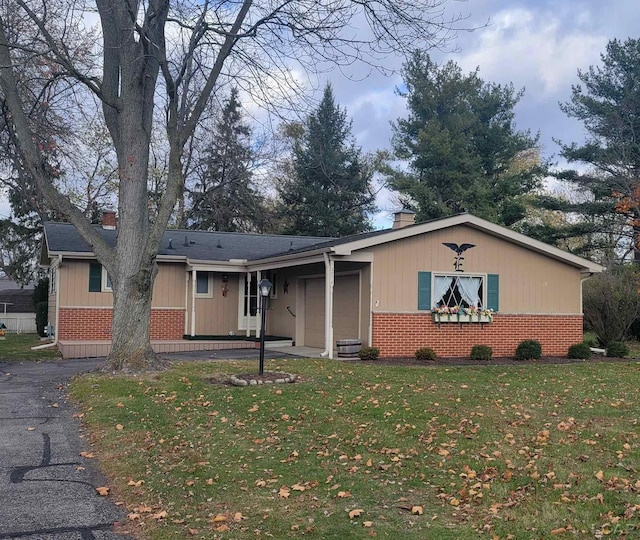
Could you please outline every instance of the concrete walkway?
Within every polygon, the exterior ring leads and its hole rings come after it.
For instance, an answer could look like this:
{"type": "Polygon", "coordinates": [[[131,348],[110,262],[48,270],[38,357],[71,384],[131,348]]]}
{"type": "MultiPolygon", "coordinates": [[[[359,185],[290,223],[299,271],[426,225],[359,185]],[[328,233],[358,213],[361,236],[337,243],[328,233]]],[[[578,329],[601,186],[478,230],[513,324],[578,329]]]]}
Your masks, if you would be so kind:
{"type": "Polygon", "coordinates": [[[113,523],[124,518],[124,512],[116,507],[109,498],[99,496],[94,488],[105,485],[94,460],[81,457],[80,452],[88,449],[80,434],[79,420],[73,418],[74,409],[65,401],[66,382],[75,374],[97,368],[105,359],[93,359],[38,363],[0,363],[0,539],[41,540],[113,540],[126,538],[112,532],[113,523]]]}

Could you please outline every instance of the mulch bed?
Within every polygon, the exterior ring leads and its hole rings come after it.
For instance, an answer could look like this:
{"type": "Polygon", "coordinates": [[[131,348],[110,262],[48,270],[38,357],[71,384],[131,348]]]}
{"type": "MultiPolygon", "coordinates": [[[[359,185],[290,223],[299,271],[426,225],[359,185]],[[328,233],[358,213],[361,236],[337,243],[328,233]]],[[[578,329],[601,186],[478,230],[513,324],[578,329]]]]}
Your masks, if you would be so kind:
{"type": "Polygon", "coordinates": [[[497,357],[487,361],[479,360],[474,360],[467,357],[457,357],[439,358],[434,361],[419,361],[412,357],[394,358],[380,358],[374,361],[364,361],[357,359],[350,360],[354,362],[360,362],[378,365],[399,366],[430,366],[435,367],[452,366],[480,366],[493,365],[497,366],[508,365],[538,365],[561,364],[606,363],[625,363],[638,362],[640,359],[630,358],[617,358],[595,355],[588,360],[572,359],[565,357],[544,357],[540,359],[525,361],[519,360],[513,357],[497,357]]]}

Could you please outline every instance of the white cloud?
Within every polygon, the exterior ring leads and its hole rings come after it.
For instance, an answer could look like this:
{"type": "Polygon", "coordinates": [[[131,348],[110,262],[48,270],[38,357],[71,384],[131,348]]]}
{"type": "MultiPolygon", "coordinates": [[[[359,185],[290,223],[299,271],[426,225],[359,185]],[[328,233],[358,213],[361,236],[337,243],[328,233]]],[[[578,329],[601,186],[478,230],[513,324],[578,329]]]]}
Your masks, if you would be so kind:
{"type": "MultiPolygon", "coordinates": [[[[589,34],[579,22],[574,28],[568,27],[563,13],[518,8],[500,11],[492,17],[492,23],[478,34],[478,39],[471,44],[473,53],[463,53],[458,62],[465,71],[470,71],[479,66],[483,80],[503,83],[512,82],[518,87],[527,86],[529,99],[539,102],[564,94],[576,80],[577,69],[586,67],[598,60],[599,53],[603,51],[608,39],[603,33],[589,34]]],[[[588,13],[584,12],[576,21],[590,21],[588,13]]]]}

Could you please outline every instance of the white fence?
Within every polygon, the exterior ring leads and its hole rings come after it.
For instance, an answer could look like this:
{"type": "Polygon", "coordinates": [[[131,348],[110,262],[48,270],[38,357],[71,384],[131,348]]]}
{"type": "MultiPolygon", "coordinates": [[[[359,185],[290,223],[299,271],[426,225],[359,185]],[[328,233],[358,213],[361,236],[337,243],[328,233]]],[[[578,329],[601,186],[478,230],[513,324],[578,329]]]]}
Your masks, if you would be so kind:
{"type": "Polygon", "coordinates": [[[31,313],[7,313],[9,314],[0,313],[0,323],[3,323],[6,327],[6,333],[15,333],[19,334],[26,333],[35,333],[37,332],[35,320],[35,314],[31,313]]]}

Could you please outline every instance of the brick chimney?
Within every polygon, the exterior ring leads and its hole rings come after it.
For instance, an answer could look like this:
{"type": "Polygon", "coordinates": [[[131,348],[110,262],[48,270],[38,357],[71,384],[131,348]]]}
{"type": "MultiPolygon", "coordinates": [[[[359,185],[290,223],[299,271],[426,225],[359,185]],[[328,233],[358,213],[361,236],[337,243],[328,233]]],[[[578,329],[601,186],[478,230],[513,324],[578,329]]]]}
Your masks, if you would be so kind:
{"type": "Polygon", "coordinates": [[[394,218],[392,229],[398,229],[415,224],[415,212],[408,209],[403,209],[398,211],[393,214],[394,218]]]}
{"type": "Polygon", "coordinates": [[[103,229],[113,230],[116,229],[116,211],[109,209],[105,209],[102,214],[102,225],[103,229]]]}

